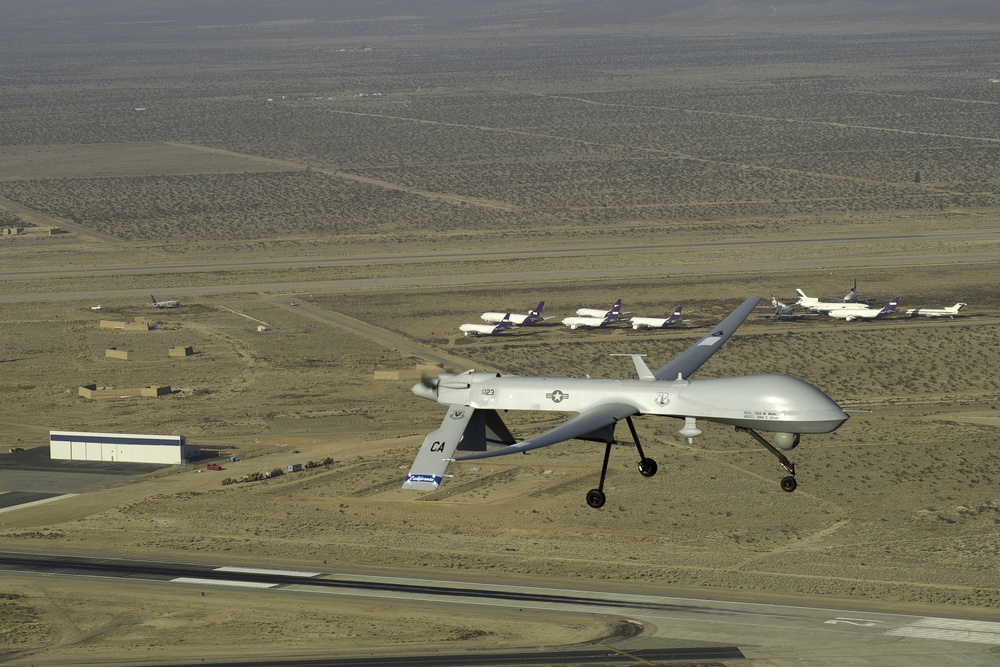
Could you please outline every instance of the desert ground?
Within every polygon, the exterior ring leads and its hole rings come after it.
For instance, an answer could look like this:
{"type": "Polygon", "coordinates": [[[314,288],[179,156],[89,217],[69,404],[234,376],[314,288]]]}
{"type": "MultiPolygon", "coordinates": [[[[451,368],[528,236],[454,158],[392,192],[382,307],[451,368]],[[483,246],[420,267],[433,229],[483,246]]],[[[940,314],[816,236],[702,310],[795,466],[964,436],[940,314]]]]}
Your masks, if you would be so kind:
{"type": "MultiPolygon", "coordinates": [[[[221,472],[198,465],[170,467],[61,501],[0,514],[0,550],[147,557],[200,562],[529,581],[892,608],[1000,621],[1000,460],[996,455],[1000,417],[1000,193],[996,35],[966,15],[938,30],[933,16],[874,35],[836,20],[764,25],[735,35],[707,18],[687,35],[665,19],[579,26],[531,22],[496,27],[478,14],[466,24],[381,17],[351,31],[333,16],[226,24],[217,16],[134,23],[92,17],[81,30],[19,9],[6,47],[24,53],[1,85],[0,224],[21,232],[0,238],[0,464],[13,448],[46,447],[49,429],[178,434],[226,458],[221,472]],[[630,377],[635,368],[615,353],[643,353],[653,368],[685,349],[749,295],[794,300],[794,289],[840,299],[857,277],[859,291],[879,305],[901,294],[901,309],[969,303],[958,318],[842,322],[823,317],[779,322],[764,303],[697,377],[785,372],[817,385],[849,411],[852,419],[832,434],[805,437],[793,454],[800,488],[782,494],[778,462],[747,436],[710,423],[692,444],[677,434],[682,422],[643,416],[636,422],[645,449],[661,466],[654,479],[637,476],[631,437],[620,428],[600,511],[583,501],[601,471],[601,446],[574,440],[523,456],[453,464],[439,491],[421,494],[399,488],[423,438],[440,423],[445,409],[409,392],[423,367],[491,369],[506,374],[630,377]],[[662,316],[683,304],[686,323],[665,331],[571,331],[556,323],[580,306],[601,307],[620,297],[633,314],[662,316]],[[463,338],[457,327],[488,310],[524,312],[544,298],[548,324],[485,338],[463,338]],[[256,471],[327,459],[329,463],[273,479],[222,485],[256,471]],[[99,321],[150,319],[150,331],[106,331],[99,321]],[[158,398],[126,396],[128,388],[169,384],[172,393],[158,398]],[[77,387],[91,383],[121,392],[95,401],[78,396],[77,387]],[[178,309],[152,309],[149,294],[183,301],[178,309]],[[192,357],[168,357],[174,346],[193,346],[192,357]],[[105,356],[110,348],[129,351],[128,361],[105,356]]],[[[200,598],[135,583],[110,590],[92,583],[13,575],[0,580],[0,663],[101,664],[233,656],[233,646],[268,654],[409,650],[570,644],[601,636],[601,621],[466,613],[428,618],[405,607],[227,591],[200,598]]],[[[560,415],[508,414],[515,436],[528,437],[559,423],[560,415]]]]}

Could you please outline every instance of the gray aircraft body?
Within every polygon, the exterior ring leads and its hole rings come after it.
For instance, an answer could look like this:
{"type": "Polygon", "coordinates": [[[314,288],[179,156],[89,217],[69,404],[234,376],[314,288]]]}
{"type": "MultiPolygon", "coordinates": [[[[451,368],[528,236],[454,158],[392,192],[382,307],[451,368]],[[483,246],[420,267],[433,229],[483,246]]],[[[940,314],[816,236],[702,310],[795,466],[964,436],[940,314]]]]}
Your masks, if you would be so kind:
{"type": "Polygon", "coordinates": [[[181,305],[178,300],[170,300],[158,301],[155,296],[151,295],[152,305],[158,308],[175,308],[181,305]]]}
{"type": "Polygon", "coordinates": [[[664,416],[685,420],[679,434],[691,440],[701,434],[697,420],[726,424],[747,433],[777,457],[788,474],[781,482],[782,489],[790,492],[796,488],[794,465],[778,450],[793,450],[801,434],[827,433],[837,429],[848,417],[836,402],[813,385],[791,376],[775,374],[693,380],[687,379],[719,349],[761,300],[755,297],[744,302],[709,333],[669,363],[652,372],[639,354],[628,354],[634,365],[639,379],[612,379],[559,377],[503,376],[493,372],[442,373],[438,378],[415,384],[413,394],[450,406],[441,427],[427,436],[402,487],[432,491],[438,487],[450,462],[524,452],[571,439],[605,442],[606,449],[599,487],[587,493],[587,503],[600,508],[606,500],[603,488],[616,423],[623,420],[627,423],[639,455],[638,471],[647,478],[657,472],[656,462],[644,455],[631,417],[646,414],[664,416]],[[508,410],[557,411],[578,413],[550,431],[517,443],[497,412],[508,410]],[[774,433],[773,445],[757,431],[774,433]],[[487,449],[487,444],[505,445],[495,449],[487,449]],[[470,452],[455,458],[456,450],[470,452]]]}

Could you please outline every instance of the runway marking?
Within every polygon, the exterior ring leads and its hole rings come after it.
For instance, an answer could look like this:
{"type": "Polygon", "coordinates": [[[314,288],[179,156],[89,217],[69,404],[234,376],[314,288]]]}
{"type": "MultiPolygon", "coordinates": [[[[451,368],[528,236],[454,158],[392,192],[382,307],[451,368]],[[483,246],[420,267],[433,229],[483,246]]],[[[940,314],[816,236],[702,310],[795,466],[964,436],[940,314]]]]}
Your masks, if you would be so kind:
{"type": "MultiPolygon", "coordinates": [[[[77,496],[79,494],[61,494],[33,501],[2,508],[0,508],[0,513],[16,510],[52,502],[63,499],[77,496]]],[[[1,495],[12,492],[2,492],[1,495]]]]}
{"type": "Polygon", "coordinates": [[[215,579],[188,577],[179,577],[169,580],[174,583],[224,586],[254,588],[274,588],[280,584],[272,583],[255,582],[245,581],[231,581],[215,579]]]}
{"type": "Polygon", "coordinates": [[[994,622],[941,618],[926,617],[912,623],[881,633],[890,636],[993,644],[1000,645],[1000,623],[994,622]]]}
{"type": "Polygon", "coordinates": [[[289,570],[254,568],[230,566],[224,566],[213,569],[214,571],[242,573],[294,577],[313,578],[321,576],[324,573],[318,572],[306,572],[289,570]]]}

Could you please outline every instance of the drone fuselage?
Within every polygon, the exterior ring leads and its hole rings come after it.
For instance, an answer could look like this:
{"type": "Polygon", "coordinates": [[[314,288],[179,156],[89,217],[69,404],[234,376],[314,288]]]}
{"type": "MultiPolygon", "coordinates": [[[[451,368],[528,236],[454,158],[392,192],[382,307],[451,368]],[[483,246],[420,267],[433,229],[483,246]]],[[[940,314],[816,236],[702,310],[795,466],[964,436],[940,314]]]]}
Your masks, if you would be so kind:
{"type": "Polygon", "coordinates": [[[478,409],[581,412],[609,403],[633,406],[641,414],[700,419],[763,431],[798,433],[828,433],[839,427],[849,417],[832,399],[811,384],[791,376],[774,374],[689,380],[602,379],[558,377],[502,376],[493,373],[469,371],[461,374],[443,374],[434,388],[419,384],[413,387],[414,394],[448,405],[463,405],[478,409]]]}

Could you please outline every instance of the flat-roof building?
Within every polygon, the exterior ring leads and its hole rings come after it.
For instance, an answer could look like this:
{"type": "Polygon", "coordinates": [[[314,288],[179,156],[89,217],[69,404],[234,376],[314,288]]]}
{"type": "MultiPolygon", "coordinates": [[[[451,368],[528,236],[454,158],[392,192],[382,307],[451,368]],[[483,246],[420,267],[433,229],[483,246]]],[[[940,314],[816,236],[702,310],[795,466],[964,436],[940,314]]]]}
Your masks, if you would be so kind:
{"type": "Polygon", "coordinates": [[[177,464],[186,463],[188,459],[198,454],[198,449],[187,446],[185,436],[171,435],[116,434],[105,433],[62,431],[50,431],[50,459],[90,461],[177,464]]]}

